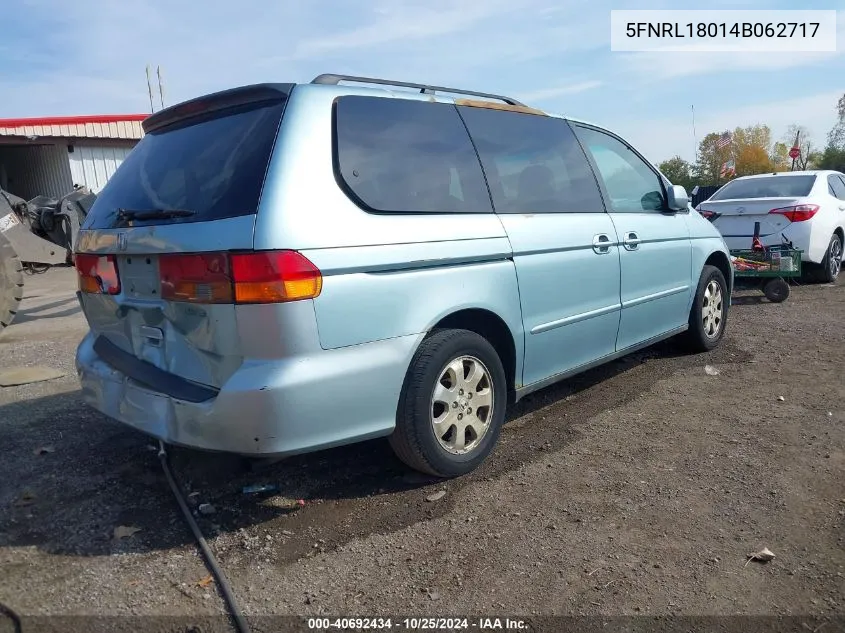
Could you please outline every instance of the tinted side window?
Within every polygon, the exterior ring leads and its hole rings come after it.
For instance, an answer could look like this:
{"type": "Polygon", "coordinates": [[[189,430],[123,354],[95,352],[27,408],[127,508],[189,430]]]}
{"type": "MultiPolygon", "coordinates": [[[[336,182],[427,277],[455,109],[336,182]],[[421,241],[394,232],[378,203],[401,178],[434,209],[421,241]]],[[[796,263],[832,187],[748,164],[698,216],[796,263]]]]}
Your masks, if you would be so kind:
{"type": "Polygon", "coordinates": [[[845,187],[839,177],[834,175],[829,175],[828,177],[829,189],[832,195],[841,200],[845,200],[845,187]]]}
{"type": "Polygon", "coordinates": [[[638,212],[659,211],[665,208],[663,188],[658,175],[634,152],[626,145],[608,134],[589,128],[575,126],[575,131],[585,149],[592,157],[600,174],[608,198],[607,203],[613,212],[638,212]]]}
{"type": "Polygon", "coordinates": [[[453,105],[409,100],[351,95],[338,98],[335,105],[334,128],[336,148],[336,172],[349,193],[367,208],[376,212],[453,213],[493,212],[481,167],[463,123],[453,105]]]}
{"type": "Polygon", "coordinates": [[[604,212],[595,177],[572,131],[564,120],[538,115],[465,106],[460,105],[459,109],[477,149],[487,178],[496,212],[512,213],[604,212]]]}

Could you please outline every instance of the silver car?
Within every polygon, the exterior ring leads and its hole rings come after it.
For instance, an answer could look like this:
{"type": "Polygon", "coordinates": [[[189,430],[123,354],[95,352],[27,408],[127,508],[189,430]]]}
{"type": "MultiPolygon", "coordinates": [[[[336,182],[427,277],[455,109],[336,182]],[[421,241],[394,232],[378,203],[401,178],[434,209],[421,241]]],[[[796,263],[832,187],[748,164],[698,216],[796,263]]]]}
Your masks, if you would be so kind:
{"type": "Polygon", "coordinates": [[[724,240],[706,219],[689,211],[686,192],[665,179],[623,139],[600,127],[543,112],[502,96],[377,79],[322,75],[309,84],[252,85],[206,96],[159,111],[143,122],[146,133],[102,191],[80,234],[76,256],[81,304],[91,329],[77,349],[76,365],[86,401],[105,414],[168,443],[253,456],[295,454],[388,435],[397,455],[413,468],[445,478],[475,469],[494,448],[509,403],[547,385],[677,334],[695,351],[714,349],[725,333],[733,274],[724,240]]]}

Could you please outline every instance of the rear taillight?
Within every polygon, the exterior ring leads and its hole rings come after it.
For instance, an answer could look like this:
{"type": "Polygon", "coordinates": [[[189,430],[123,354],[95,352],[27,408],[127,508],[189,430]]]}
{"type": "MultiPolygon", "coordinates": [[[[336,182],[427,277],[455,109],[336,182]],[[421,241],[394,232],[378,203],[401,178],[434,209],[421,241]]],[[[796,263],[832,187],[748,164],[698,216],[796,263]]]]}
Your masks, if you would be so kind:
{"type": "Polygon", "coordinates": [[[768,213],[773,214],[779,214],[783,215],[791,222],[802,222],[810,219],[819,211],[819,205],[805,204],[773,209],[768,213]]]}
{"type": "Polygon", "coordinates": [[[267,251],[231,254],[221,253],[177,254],[159,256],[162,298],[171,301],[207,304],[216,303],[277,303],[313,298],[319,295],[322,287],[322,276],[318,268],[300,253],[293,251],[267,251]]]}
{"type": "Polygon", "coordinates": [[[116,295],[120,293],[120,280],[114,255],[75,254],[74,262],[78,275],[79,288],[81,292],[92,294],[103,294],[116,295]]]}
{"type": "Polygon", "coordinates": [[[293,251],[276,251],[234,254],[231,257],[235,299],[236,303],[270,303],[292,301],[317,297],[321,293],[322,283],[322,275],[318,268],[300,253],[293,251]]]}
{"type": "Polygon", "coordinates": [[[716,214],[712,211],[706,210],[698,208],[699,209],[697,209],[700,215],[707,219],[710,219],[716,214]]]}
{"type": "Polygon", "coordinates": [[[203,303],[232,303],[234,297],[228,256],[223,253],[203,253],[199,254],[181,254],[163,255],[159,257],[159,267],[162,298],[169,301],[203,303]]]}

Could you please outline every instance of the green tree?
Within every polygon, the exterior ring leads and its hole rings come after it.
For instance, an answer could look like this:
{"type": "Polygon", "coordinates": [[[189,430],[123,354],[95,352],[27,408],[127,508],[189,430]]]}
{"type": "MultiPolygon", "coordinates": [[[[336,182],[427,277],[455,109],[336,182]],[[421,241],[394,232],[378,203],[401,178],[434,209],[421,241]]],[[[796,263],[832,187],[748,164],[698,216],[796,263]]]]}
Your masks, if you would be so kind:
{"type": "Polygon", "coordinates": [[[845,149],[839,149],[829,144],[819,156],[814,166],[819,169],[834,170],[845,173],[845,149]]]}
{"type": "Polygon", "coordinates": [[[767,125],[758,124],[742,128],[736,128],[733,133],[732,140],[734,150],[749,147],[758,147],[764,149],[767,155],[771,146],[772,146],[771,131],[767,125]]]}
{"type": "Polygon", "coordinates": [[[731,143],[723,147],[718,146],[720,134],[715,132],[707,134],[701,142],[699,148],[699,157],[694,172],[700,184],[709,185],[720,185],[737,176],[749,175],[774,171],[775,167],[771,157],[772,144],[770,127],[758,124],[742,128],[738,127],[731,134],[731,143]],[[735,162],[735,173],[721,176],[722,166],[732,158],[735,162]]]}
{"type": "Polygon", "coordinates": [[[694,175],[697,182],[702,185],[722,185],[729,179],[720,175],[722,165],[731,158],[731,146],[717,147],[720,134],[713,131],[705,136],[699,144],[698,158],[694,170],[694,175]]]}
{"type": "Polygon", "coordinates": [[[735,129],[732,138],[732,144],[736,165],[736,176],[751,175],[774,171],[774,166],[770,157],[770,151],[772,146],[771,131],[767,125],[757,125],[735,129]]]}
{"type": "Polygon", "coordinates": [[[791,163],[792,159],[787,155],[792,144],[784,142],[776,142],[773,147],[770,158],[775,171],[788,171],[791,167],[791,163]]]}
{"type": "Polygon", "coordinates": [[[662,162],[658,166],[659,170],[669,179],[672,184],[683,186],[689,192],[694,185],[693,170],[693,166],[678,155],[662,162]]]}
{"type": "Polygon", "coordinates": [[[845,150],[845,94],[838,100],[837,107],[838,120],[829,133],[827,146],[839,150],[845,150]]]}

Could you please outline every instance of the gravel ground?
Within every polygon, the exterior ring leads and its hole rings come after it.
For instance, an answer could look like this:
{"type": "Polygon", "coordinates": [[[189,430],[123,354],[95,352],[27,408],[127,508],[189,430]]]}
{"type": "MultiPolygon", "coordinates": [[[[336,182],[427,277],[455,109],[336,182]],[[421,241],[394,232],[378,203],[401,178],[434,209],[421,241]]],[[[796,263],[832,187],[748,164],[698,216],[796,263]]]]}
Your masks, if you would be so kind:
{"type": "MultiPolygon", "coordinates": [[[[232,457],[173,449],[171,463],[193,506],[211,504],[215,512],[197,517],[247,616],[342,614],[365,616],[394,614],[693,615],[845,616],[845,381],[843,375],[845,284],[796,287],[787,303],[770,305],[759,292],[740,292],[734,299],[727,338],[713,354],[689,356],[668,342],[530,396],[514,407],[497,449],[484,466],[470,476],[444,483],[407,472],[381,440],[294,458],[257,470],[232,457]],[[746,555],[767,546],[775,555],[771,563],[746,563],[746,555]],[[244,495],[244,484],[277,485],[276,492],[244,495]]],[[[0,336],[0,367],[46,365],[67,373],[56,380],[0,390],[0,603],[22,615],[126,615],[215,616],[226,612],[165,481],[151,440],[82,406],[72,365],[75,345],[87,328],[75,302],[73,270],[55,270],[28,279],[20,318],[0,336]],[[114,530],[120,526],[138,530],[118,539],[114,530]]]]}

